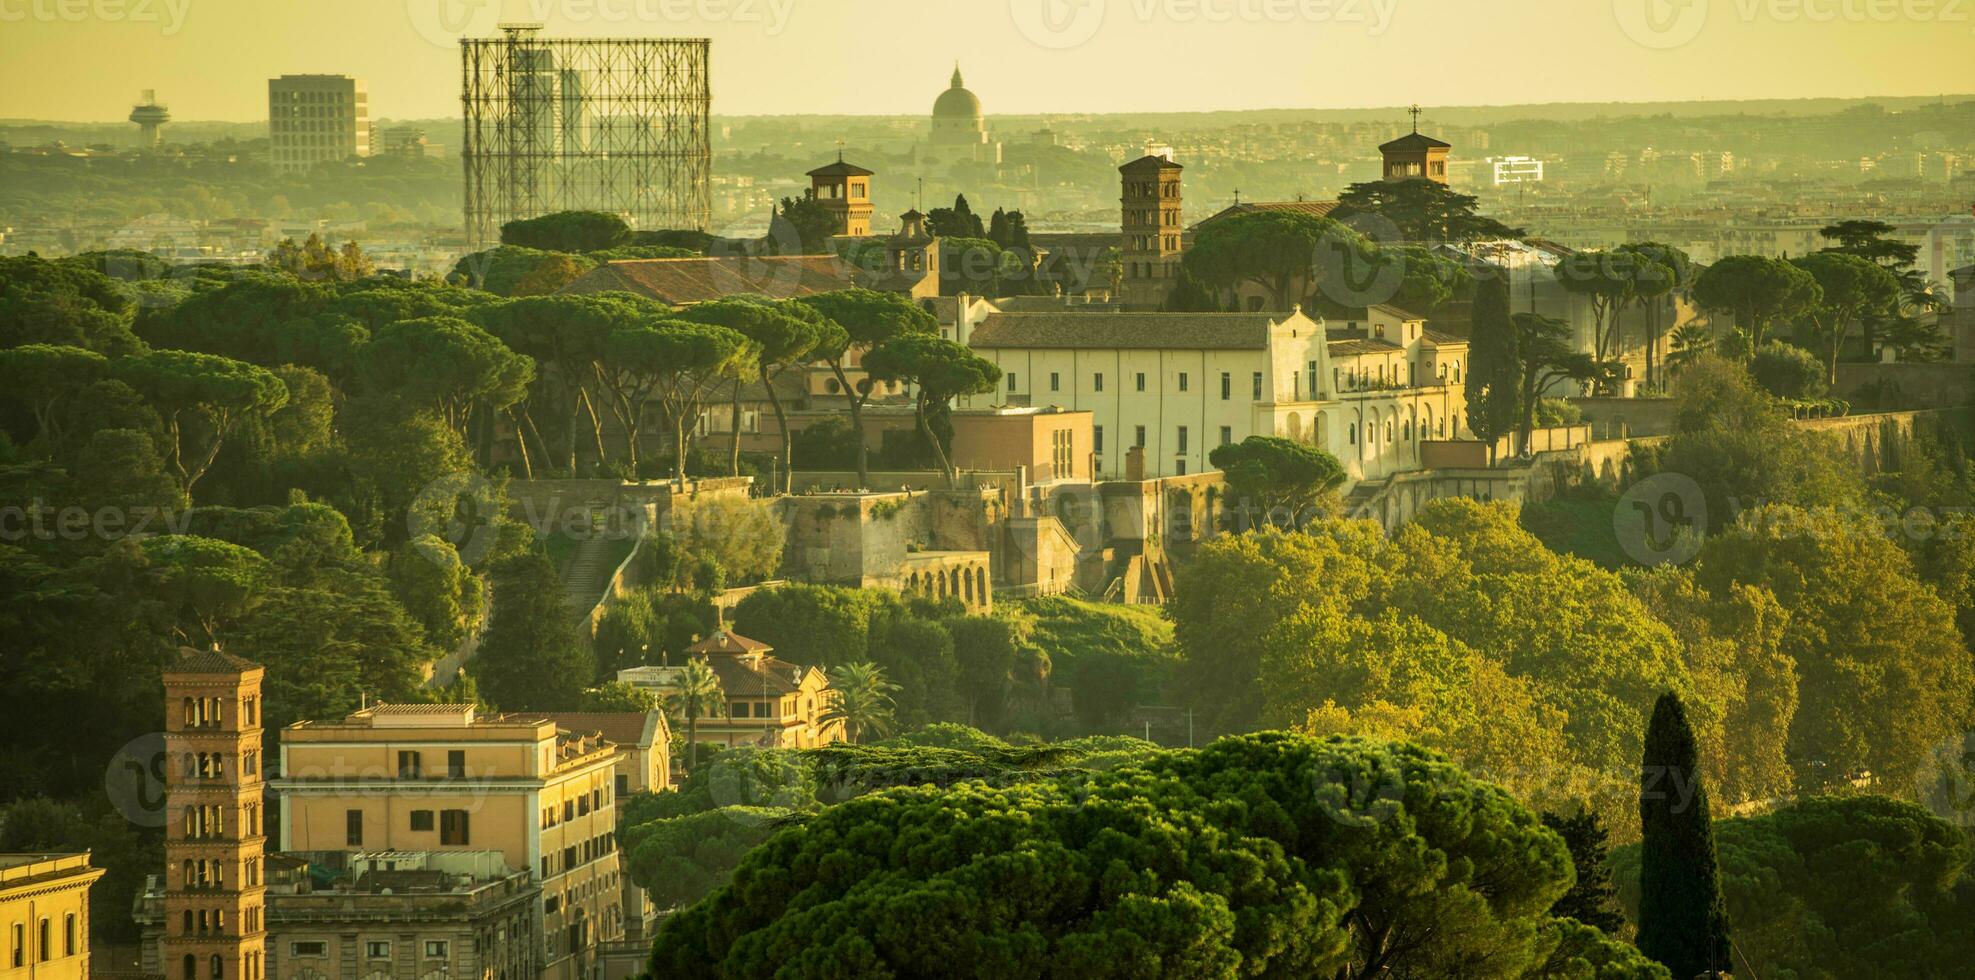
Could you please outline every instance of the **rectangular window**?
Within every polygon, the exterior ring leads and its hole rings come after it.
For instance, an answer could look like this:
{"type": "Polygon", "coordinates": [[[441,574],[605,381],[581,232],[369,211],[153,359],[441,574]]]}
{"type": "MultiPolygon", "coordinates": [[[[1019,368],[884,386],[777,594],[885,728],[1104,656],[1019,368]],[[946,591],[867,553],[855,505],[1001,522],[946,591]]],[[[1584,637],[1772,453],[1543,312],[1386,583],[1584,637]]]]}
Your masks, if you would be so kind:
{"type": "Polygon", "coordinates": [[[431,959],[443,959],[448,957],[449,953],[448,941],[440,940],[426,940],[424,944],[424,957],[431,959]]]}
{"type": "Polygon", "coordinates": [[[466,776],[466,755],[464,750],[448,750],[448,776],[452,778],[462,778],[466,776]]]}
{"type": "Polygon", "coordinates": [[[1188,451],[1188,428],[1185,426],[1178,426],[1176,436],[1176,445],[1178,453],[1184,453],[1188,451]]]}
{"type": "Polygon", "coordinates": [[[1009,372],[1006,377],[1007,385],[1008,392],[1016,392],[1018,384],[1017,374],[1013,372],[1009,372]]]}
{"type": "Polygon", "coordinates": [[[1049,390],[1053,392],[1060,390],[1060,374],[1057,372],[1050,372],[1049,390]]]}
{"type": "Polygon", "coordinates": [[[1263,372],[1254,372],[1251,379],[1252,395],[1252,399],[1259,402],[1263,396],[1263,372]]]}
{"type": "Polygon", "coordinates": [[[576,847],[572,846],[564,847],[562,859],[563,863],[562,870],[565,872],[578,866],[576,847]]]}
{"type": "Polygon", "coordinates": [[[591,809],[591,798],[586,794],[577,800],[577,812],[578,816],[583,816],[588,814],[591,809]]]}
{"type": "Polygon", "coordinates": [[[1307,389],[1314,400],[1317,390],[1317,361],[1307,361],[1306,366],[1307,389]]]}
{"type": "Polygon", "coordinates": [[[462,809],[448,809],[440,812],[441,845],[465,845],[470,842],[468,812],[462,809]]]}
{"type": "Polygon", "coordinates": [[[1146,430],[1144,425],[1135,426],[1135,447],[1141,449],[1145,448],[1146,440],[1146,430]]]}
{"type": "Polygon", "coordinates": [[[1146,376],[1142,371],[1135,374],[1135,385],[1136,391],[1141,392],[1146,391],[1146,376]]]}
{"type": "Polygon", "coordinates": [[[64,956],[74,956],[77,952],[77,925],[76,916],[72,913],[67,913],[64,919],[64,956]]]}
{"type": "Polygon", "coordinates": [[[421,774],[421,753],[414,751],[399,751],[397,754],[399,778],[419,778],[421,774]]]}
{"type": "Polygon", "coordinates": [[[38,920],[38,958],[42,961],[47,961],[51,959],[51,940],[50,919],[43,917],[38,920]]]}
{"type": "Polygon", "coordinates": [[[290,957],[318,957],[326,955],[326,941],[295,941],[290,943],[290,957]]]}
{"type": "Polygon", "coordinates": [[[1187,464],[1186,459],[1182,458],[1175,461],[1175,474],[1181,476],[1187,475],[1187,464]]]}
{"type": "Polygon", "coordinates": [[[1222,372],[1220,376],[1220,399],[1225,401],[1231,399],[1231,374],[1228,372],[1222,372]]]}
{"type": "Polygon", "coordinates": [[[1093,426],[1093,451],[1099,453],[1103,452],[1103,433],[1104,431],[1102,426],[1093,426]]]}
{"type": "Polygon", "coordinates": [[[1232,443],[1231,427],[1222,425],[1219,429],[1219,444],[1224,446],[1232,443]]]}
{"type": "Polygon", "coordinates": [[[355,809],[346,810],[346,845],[357,846],[363,844],[363,814],[361,810],[355,809]]]}
{"type": "Polygon", "coordinates": [[[389,959],[391,955],[391,945],[389,941],[370,941],[365,944],[367,959],[389,959]]]}
{"type": "Polygon", "coordinates": [[[1101,373],[1095,373],[1093,376],[1093,391],[1102,393],[1104,389],[1104,375],[1101,373]]]}
{"type": "Polygon", "coordinates": [[[427,809],[411,810],[409,821],[409,829],[416,832],[430,832],[434,827],[434,811],[427,809]]]}
{"type": "Polygon", "coordinates": [[[575,818],[575,805],[573,800],[565,800],[563,804],[563,819],[565,822],[575,818]]]}
{"type": "Polygon", "coordinates": [[[24,924],[16,921],[12,926],[11,967],[20,968],[24,966],[26,937],[24,924]]]}
{"type": "Polygon", "coordinates": [[[1189,375],[1185,372],[1180,372],[1177,376],[1177,390],[1181,392],[1187,392],[1189,389],[1189,375]]]}
{"type": "Polygon", "coordinates": [[[629,785],[629,779],[628,775],[620,773],[615,775],[615,791],[617,796],[621,797],[629,794],[630,790],[629,785]]]}

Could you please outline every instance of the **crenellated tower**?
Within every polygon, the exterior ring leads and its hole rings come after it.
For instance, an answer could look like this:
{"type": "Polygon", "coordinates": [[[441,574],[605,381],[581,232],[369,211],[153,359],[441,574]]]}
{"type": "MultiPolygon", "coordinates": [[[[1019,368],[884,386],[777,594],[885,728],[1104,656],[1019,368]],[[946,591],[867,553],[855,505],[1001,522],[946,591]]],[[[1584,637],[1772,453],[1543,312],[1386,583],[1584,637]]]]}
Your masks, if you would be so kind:
{"type": "Polygon", "coordinates": [[[263,866],[261,686],[263,667],[219,651],[185,649],[163,675],[166,698],[167,801],[165,914],[162,963],[167,980],[263,980],[265,939],[263,866]]]}

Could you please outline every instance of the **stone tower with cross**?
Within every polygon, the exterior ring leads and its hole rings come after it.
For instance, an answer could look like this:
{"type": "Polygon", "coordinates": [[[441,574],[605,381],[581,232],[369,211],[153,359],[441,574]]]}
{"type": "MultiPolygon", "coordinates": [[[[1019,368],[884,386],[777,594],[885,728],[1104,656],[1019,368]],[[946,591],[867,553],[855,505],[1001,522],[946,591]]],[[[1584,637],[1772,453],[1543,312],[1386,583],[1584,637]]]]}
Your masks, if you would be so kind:
{"type": "Polygon", "coordinates": [[[871,195],[871,182],[874,172],[844,161],[840,148],[837,161],[808,172],[814,197],[833,218],[832,235],[864,238],[870,235],[873,206],[871,195]]]}
{"type": "Polygon", "coordinates": [[[264,980],[265,920],[263,868],[261,666],[217,650],[185,650],[163,673],[166,704],[166,863],[161,971],[167,980],[264,980]]]}
{"type": "Polygon", "coordinates": [[[1420,107],[1414,104],[1408,111],[1412,118],[1412,132],[1384,144],[1379,147],[1383,159],[1382,176],[1385,181],[1416,179],[1428,179],[1444,185],[1448,183],[1447,158],[1452,144],[1421,134],[1418,129],[1420,107]]]}

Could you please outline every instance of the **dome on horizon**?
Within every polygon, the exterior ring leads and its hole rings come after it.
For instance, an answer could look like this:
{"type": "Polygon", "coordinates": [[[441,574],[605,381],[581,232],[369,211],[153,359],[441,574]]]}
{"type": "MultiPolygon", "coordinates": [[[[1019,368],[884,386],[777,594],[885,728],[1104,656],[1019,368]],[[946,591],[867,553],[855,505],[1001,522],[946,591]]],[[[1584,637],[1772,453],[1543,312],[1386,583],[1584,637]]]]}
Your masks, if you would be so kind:
{"type": "Polygon", "coordinates": [[[951,86],[936,99],[933,109],[933,117],[937,119],[979,119],[982,115],[981,103],[973,93],[965,88],[960,70],[957,65],[951,79],[951,86]]]}

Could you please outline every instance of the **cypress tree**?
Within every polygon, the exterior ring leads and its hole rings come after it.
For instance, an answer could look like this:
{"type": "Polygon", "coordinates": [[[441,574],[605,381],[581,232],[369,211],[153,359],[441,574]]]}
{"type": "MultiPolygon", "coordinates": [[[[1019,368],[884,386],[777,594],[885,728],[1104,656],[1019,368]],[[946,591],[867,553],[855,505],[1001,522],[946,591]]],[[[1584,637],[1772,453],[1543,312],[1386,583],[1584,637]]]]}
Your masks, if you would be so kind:
{"type": "Polygon", "coordinates": [[[1492,462],[1496,439],[1514,429],[1519,401],[1520,359],[1515,328],[1511,317],[1508,284],[1504,276],[1489,275],[1476,281],[1473,304],[1468,373],[1465,379],[1466,411],[1469,429],[1480,439],[1489,444],[1492,462]]]}
{"type": "Polygon", "coordinates": [[[1641,890],[1637,944],[1642,953],[1666,966],[1676,980],[1683,980],[1730,967],[1726,911],[1721,889],[1707,793],[1700,777],[1696,741],[1679,696],[1668,691],[1657,700],[1646,737],[1642,761],[1640,810],[1642,827],[1641,890]]]}

